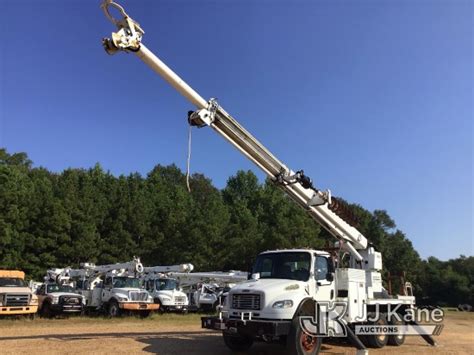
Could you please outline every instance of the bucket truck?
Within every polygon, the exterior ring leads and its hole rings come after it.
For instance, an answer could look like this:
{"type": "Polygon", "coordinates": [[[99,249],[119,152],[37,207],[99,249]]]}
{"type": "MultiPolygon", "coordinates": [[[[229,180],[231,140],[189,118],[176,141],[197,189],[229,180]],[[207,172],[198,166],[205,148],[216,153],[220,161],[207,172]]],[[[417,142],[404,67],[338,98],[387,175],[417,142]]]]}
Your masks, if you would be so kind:
{"type": "MultiPolygon", "coordinates": [[[[380,348],[388,344],[396,346],[403,344],[405,337],[404,333],[389,334],[385,332],[366,335],[362,338],[357,335],[357,326],[368,324],[377,325],[379,330],[388,325],[401,326],[406,321],[404,316],[415,306],[415,299],[408,284],[403,295],[389,295],[382,285],[382,256],[359,230],[351,214],[342,201],[332,196],[330,191],[319,189],[302,170],[292,170],[275,156],[243,127],[213,99],[206,100],[201,96],[143,44],[144,30],[118,4],[110,0],[105,0],[102,6],[105,14],[117,28],[111,37],[103,40],[103,45],[107,53],[112,54],[120,51],[134,54],[194,105],[197,110],[188,112],[188,121],[191,126],[210,127],[225,139],[258,167],[282,190],[336,239],[337,243],[331,253],[323,250],[303,249],[273,250],[263,252],[257,256],[250,280],[239,284],[231,289],[219,317],[202,317],[202,327],[222,331],[224,342],[230,349],[241,351],[248,349],[254,341],[276,342],[285,343],[290,353],[299,354],[318,354],[323,338],[331,336],[345,336],[363,353],[367,352],[366,345],[380,348]],[[123,18],[117,19],[109,13],[112,8],[119,11],[123,18]],[[319,315],[327,315],[336,313],[336,317],[326,317],[320,322],[319,315]]],[[[435,342],[429,337],[424,337],[432,346],[435,342]]]]}
{"type": "Polygon", "coordinates": [[[183,264],[179,265],[145,267],[141,278],[145,286],[145,287],[152,296],[155,304],[159,304],[159,309],[164,312],[169,311],[174,311],[186,313],[188,311],[189,301],[187,296],[180,288],[178,280],[171,275],[173,272],[186,273],[191,272],[194,267],[192,264],[183,264]]]}
{"type": "Polygon", "coordinates": [[[77,292],[85,297],[85,306],[87,311],[102,311],[107,313],[111,317],[115,317],[120,315],[124,312],[134,312],[145,318],[152,311],[158,310],[159,306],[153,302],[153,298],[146,290],[142,289],[140,280],[138,276],[143,272],[143,266],[138,258],[130,262],[105,265],[96,265],[92,263],[82,263],[80,269],[70,269],[69,274],[71,278],[75,283],[77,292]]]}
{"type": "Polygon", "coordinates": [[[82,314],[85,303],[85,297],[75,292],[74,286],[69,274],[70,268],[56,268],[47,270],[47,274],[44,278],[45,282],[35,291],[38,297],[39,303],[38,309],[41,316],[48,318],[59,314],[82,314]]]}

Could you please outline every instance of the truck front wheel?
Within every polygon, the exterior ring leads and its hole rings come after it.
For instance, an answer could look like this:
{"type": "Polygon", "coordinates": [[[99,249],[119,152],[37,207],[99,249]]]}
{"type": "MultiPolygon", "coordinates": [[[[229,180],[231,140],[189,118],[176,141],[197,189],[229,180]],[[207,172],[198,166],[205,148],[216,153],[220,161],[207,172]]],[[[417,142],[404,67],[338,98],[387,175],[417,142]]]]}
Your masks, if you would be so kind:
{"type": "Polygon", "coordinates": [[[223,332],[223,336],[224,342],[228,348],[234,351],[245,351],[249,349],[252,345],[253,343],[253,339],[239,335],[231,335],[225,332],[223,332]]]}
{"type": "Polygon", "coordinates": [[[140,318],[146,318],[150,316],[151,312],[152,311],[147,310],[145,311],[140,311],[140,318]]]}
{"type": "Polygon", "coordinates": [[[287,338],[287,349],[289,354],[298,355],[314,355],[319,354],[322,342],[322,338],[308,335],[302,330],[301,326],[293,324],[291,331],[287,338]]]}
{"type": "Polygon", "coordinates": [[[53,317],[53,313],[51,307],[51,305],[47,302],[45,302],[42,307],[41,312],[42,317],[47,318],[51,318],[53,317]]]}
{"type": "Polygon", "coordinates": [[[118,302],[114,300],[111,300],[108,307],[108,315],[111,317],[116,317],[120,316],[121,312],[118,302]]]}
{"type": "Polygon", "coordinates": [[[307,300],[302,303],[295,314],[292,323],[286,342],[287,353],[294,355],[315,355],[319,354],[322,343],[322,337],[312,336],[303,331],[300,322],[300,316],[314,316],[317,305],[313,300],[307,300]]]}

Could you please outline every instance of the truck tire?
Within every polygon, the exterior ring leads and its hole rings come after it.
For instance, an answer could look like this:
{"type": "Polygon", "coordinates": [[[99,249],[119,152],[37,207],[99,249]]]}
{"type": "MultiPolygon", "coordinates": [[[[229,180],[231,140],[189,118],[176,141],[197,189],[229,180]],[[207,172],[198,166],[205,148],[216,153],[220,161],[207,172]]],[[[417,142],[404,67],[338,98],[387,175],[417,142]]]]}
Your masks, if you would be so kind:
{"type": "MultiPolygon", "coordinates": [[[[385,334],[377,335],[379,334],[375,334],[371,335],[367,335],[366,337],[367,341],[369,347],[374,348],[382,348],[387,344],[389,336],[385,334]]],[[[387,326],[388,324],[386,317],[384,314],[380,314],[378,320],[374,322],[370,322],[369,324],[371,324],[381,326],[387,326]]]]}
{"type": "Polygon", "coordinates": [[[245,351],[249,349],[251,347],[253,343],[253,339],[236,334],[237,335],[232,335],[225,332],[223,332],[223,336],[224,342],[228,348],[234,351],[245,351]]]}
{"type": "Polygon", "coordinates": [[[155,298],[155,303],[158,304],[159,308],[158,309],[158,313],[163,314],[161,313],[165,313],[165,309],[162,304],[161,300],[158,297],[156,300],[155,298]]]}
{"type": "Polygon", "coordinates": [[[108,315],[113,318],[115,317],[119,317],[121,314],[121,310],[117,301],[116,300],[112,300],[109,302],[108,309],[108,315]]]}
{"type": "Polygon", "coordinates": [[[287,337],[286,343],[287,353],[293,355],[315,355],[319,354],[323,338],[321,337],[313,337],[304,332],[300,324],[299,316],[313,316],[314,318],[316,305],[311,299],[302,304],[294,315],[290,331],[287,337]]]}
{"type": "MultiPolygon", "coordinates": [[[[405,334],[400,334],[398,335],[390,335],[388,338],[388,345],[395,346],[402,346],[405,340],[405,334]]],[[[403,320],[401,319],[399,320],[395,318],[390,321],[390,325],[399,326],[404,326],[405,324],[403,320]]]]}
{"type": "Polygon", "coordinates": [[[52,318],[53,314],[51,307],[51,305],[47,302],[45,302],[41,310],[41,316],[45,318],[52,318]]]}
{"type": "Polygon", "coordinates": [[[141,319],[149,317],[151,313],[151,311],[147,310],[145,311],[140,311],[140,315],[139,313],[140,318],[143,318],[141,319]]]}

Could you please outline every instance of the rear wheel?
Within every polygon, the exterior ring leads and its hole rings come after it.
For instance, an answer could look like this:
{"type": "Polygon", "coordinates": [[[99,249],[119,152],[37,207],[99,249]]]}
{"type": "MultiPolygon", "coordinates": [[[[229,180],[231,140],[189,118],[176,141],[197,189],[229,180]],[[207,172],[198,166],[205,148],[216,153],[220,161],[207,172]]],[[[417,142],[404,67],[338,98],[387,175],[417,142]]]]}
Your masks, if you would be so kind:
{"type": "MultiPolygon", "coordinates": [[[[388,338],[388,345],[395,346],[400,346],[404,343],[405,339],[405,334],[399,334],[397,335],[390,335],[388,338]]],[[[395,317],[391,319],[389,323],[394,326],[401,327],[405,324],[402,319],[398,319],[395,317]]]]}
{"type": "MultiPolygon", "coordinates": [[[[369,347],[374,348],[382,348],[387,344],[389,336],[386,334],[373,334],[371,335],[367,335],[366,337],[369,347]]],[[[371,324],[379,326],[387,326],[388,324],[386,317],[384,314],[380,314],[378,318],[379,319],[375,321],[370,323],[371,324]]]]}
{"type": "Polygon", "coordinates": [[[245,351],[249,349],[252,345],[253,343],[253,339],[236,334],[237,335],[231,335],[225,332],[223,332],[223,336],[224,342],[228,348],[234,351],[245,351]]]}

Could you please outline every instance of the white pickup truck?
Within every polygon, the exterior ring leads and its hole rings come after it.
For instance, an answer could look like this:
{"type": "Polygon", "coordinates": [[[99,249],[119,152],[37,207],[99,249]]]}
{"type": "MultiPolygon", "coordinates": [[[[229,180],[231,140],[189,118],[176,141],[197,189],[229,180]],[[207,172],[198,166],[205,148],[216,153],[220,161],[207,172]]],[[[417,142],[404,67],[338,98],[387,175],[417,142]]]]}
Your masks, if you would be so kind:
{"type": "Polygon", "coordinates": [[[82,314],[85,304],[85,297],[77,293],[73,287],[69,285],[53,283],[44,283],[36,291],[39,301],[39,312],[41,316],[49,318],[60,314],[82,314]]]}

